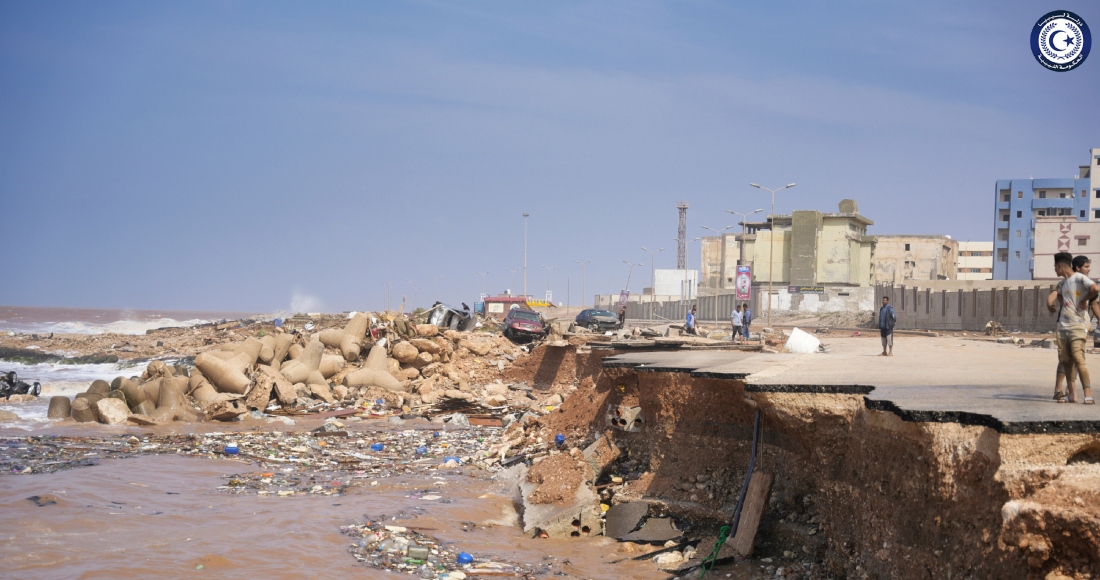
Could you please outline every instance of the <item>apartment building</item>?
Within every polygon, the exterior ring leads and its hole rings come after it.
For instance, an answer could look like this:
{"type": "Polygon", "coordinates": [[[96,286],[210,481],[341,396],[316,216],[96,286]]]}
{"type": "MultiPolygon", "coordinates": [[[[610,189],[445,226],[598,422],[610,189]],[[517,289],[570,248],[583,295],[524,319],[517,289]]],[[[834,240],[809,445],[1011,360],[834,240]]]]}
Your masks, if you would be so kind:
{"type": "Polygon", "coordinates": [[[1079,166],[1079,173],[1073,178],[1014,179],[996,180],[996,186],[993,279],[1031,280],[1035,278],[1035,231],[1037,219],[1043,217],[1055,217],[1081,221],[1100,221],[1100,148],[1092,148],[1090,152],[1087,164],[1079,166]]]}
{"type": "Polygon", "coordinates": [[[957,280],[988,280],[992,279],[993,258],[994,242],[965,242],[959,241],[958,245],[957,280]]]}

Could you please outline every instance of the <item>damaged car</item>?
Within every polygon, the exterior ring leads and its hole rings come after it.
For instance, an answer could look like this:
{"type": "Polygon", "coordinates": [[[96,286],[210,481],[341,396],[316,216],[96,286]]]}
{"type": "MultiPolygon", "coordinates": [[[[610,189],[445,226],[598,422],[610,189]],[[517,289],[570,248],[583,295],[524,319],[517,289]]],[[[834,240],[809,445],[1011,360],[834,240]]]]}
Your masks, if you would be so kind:
{"type": "Polygon", "coordinates": [[[579,326],[583,327],[595,332],[599,332],[607,330],[616,330],[622,328],[622,324],[618,316],[606,310],[594,309],[585,309],[580,312],[575,319],[575,323],[579,326]]]}
{"type": "Polygon", "coordinates": [[[440,302],[436,302],[429,311],[428,322],[442,329],[449,329],[459,331],[466,331],[474,329],[477,322],[476,317],[467,305],[463,303],[463,310],[440,302]]]}
{"type": "Polygon", "coordinates": [[[10,398],[11,395],[20,395],[29,394],[35,396],[39,396],[42,388],[39,382],[28,383],[24,381],[19,380],[15,371],[11,371],[3,375],[0,375],[0,398],[10,398]]]}
{"type": "Polygon", "coordinates": [[[513,341],[530,340],[543,337],[546,333],[546,326],[538,313],[532,310],[521,308],[513,308],[508,313],[501,326],[503,335],[513,341]]]}

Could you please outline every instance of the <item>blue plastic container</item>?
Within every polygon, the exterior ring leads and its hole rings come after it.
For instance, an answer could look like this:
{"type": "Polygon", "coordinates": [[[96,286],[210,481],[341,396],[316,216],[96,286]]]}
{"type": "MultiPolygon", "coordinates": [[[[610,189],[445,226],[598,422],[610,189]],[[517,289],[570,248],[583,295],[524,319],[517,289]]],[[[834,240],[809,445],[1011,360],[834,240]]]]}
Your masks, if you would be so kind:
{"type": "Polygon", "coordinates": [[[445,456],[444,459],[444,463],[448,462],[449,461],[453,461],[456,463],[460,464],[462,463],[461,459],[457,456],[445,456]]]}
{"type": "Polygon", "coordinates": [[[384,445],[381,443],[375,443],[370,446],[371,451],[379,452],[384,449],[384,445]]]}
{"type": "Polygon", "coordinates": [[[228,455],[237,455],[239,452],[237,445],[233,443],[227,444],[224,448],[224,453],[228,455]]]}
{"type": "Polygon", "coordinates": [[[557,434],[555,437],[555,441],[558,447],[559,445],[559,447],[565,444],[565,436],[562,434],[557,434]]]}
{"type": "Polygon", "coordinates": [[[415,453],[418,455],[423,455],[427,453],[427,447],[425,446],[420,446],[416,448],[415,453]]]}
{"type": "Polygon", "coordinates": [[[471,554],[464,552],[460,552],[458,555],[456,560],[458,564],[469,564],[473,562],[473,557],[471,554]]]}

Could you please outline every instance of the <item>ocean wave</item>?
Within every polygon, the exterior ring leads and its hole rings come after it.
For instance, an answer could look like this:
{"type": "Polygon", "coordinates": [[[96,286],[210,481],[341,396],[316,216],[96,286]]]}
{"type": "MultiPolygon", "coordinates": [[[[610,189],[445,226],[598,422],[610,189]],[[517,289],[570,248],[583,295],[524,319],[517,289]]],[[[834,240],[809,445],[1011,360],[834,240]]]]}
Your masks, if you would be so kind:
{"type": "Polygon", "coordinates": [[[0,321],[0,330],[10,332],[29,334],[78,334],[87,335],[106,334],[143,335],[149,330],[160,328],[177,327],[188,327],[212,322],[204,319],[194,319],[181,321],[170,318],[156,318],[145,320],[122,320],[101,324],[75,321],[49,322],[30,324],[11,323],[6,321],[0,321]]]}

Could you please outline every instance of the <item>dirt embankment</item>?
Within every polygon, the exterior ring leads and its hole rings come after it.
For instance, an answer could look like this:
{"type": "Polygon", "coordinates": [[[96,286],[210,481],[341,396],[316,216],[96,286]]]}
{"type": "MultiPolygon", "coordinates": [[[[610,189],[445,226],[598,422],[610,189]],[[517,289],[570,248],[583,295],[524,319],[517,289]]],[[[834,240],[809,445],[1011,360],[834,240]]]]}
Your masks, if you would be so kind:
{"type": "Polygon", "coordinates": [[[746,393],[740,381],[692,378],[688,375],[601,368],[599,354],[576,354],[571,348],[549,360],[528,359],[529,369],[548,377],[574,376],[581,384],[559,410],[540,420],[544,438],[560,432],[572,440],[590,440],[607,430],[604,415],[610,405],[641,405],[645,426],[640,433],[610,431],[624,453],[619,472],[626,474],[627,483],[615,496],[615,501],[641,499],[662,504],[699,530],[722,523],[734,508],[749,454],[752,418],[757,407],[763,411],[763,446],[758,468],[775,475],[775,484],[757,542],[761,554],[790,552],[824,562],[832,572],[856,578],[912,578],[975,577],[1000,578],[1095,577],[1100,561],[1100,435],[1003,435],[990,428],[944,423],[908,423],[890,413],[866,409],[861,396],[790,393],[746,393]]]}

